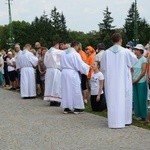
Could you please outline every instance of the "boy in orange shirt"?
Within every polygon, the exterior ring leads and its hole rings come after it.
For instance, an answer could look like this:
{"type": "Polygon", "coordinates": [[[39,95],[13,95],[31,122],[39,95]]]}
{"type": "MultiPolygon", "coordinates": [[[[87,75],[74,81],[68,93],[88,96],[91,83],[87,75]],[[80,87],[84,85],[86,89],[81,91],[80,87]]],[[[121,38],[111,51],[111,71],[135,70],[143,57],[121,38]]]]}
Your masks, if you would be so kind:
{"type": "MultiPolygon", "coordinates": [[[[81,86],[83,94],[84,103],[87,104],[88,100],[87,102],[88,96],[87,83],[87,76],[83,74],[81,74],[81,86]]],[[[86,53],[82,50],[82,46],[80,42],[80,47],[78,52],[80,55],[82,59],[85,63],[87,62],[87,58],[86,53]]]]}

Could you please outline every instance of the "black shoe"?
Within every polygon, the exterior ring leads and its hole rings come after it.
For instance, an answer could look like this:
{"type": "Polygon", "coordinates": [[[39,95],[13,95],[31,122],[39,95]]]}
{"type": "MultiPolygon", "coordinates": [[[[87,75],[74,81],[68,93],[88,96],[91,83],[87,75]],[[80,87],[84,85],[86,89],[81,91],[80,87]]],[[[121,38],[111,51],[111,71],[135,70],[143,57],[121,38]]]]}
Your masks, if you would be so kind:
{"type": "Polygon", "coordinates": [[[125,126],[131,126],[133,124],[125,124],[125,126]]]}
{"type": "Polygon", "coordinates": [[[141,121],[146,121],[146,119],[145,118],[141,118],[141,121]]]}
{"type": "Polygon", "coordinates": [[[15,88],[11,88],[8,90],[17,90],[15,88]]]}
{"type": "Polygon", "coordinates": [[[60,104],[60,102],[55,102],[55,106],[57,107],[60,107],[61,102],[60,104]]]}
{"type": "Polygon", "coordinates": [[[69,108],[65,108],[63,113],[66,114],[71,113],[71,110],[69,108]]]}
{"type": "Polygon", "coordinates": [[[52,101],[50,102],[50,106],[54,106],[59,107],[60,106],[60,102],[52,101]]]}
{"type": "Polygon", "coordinates": [[[80,114],[84,112],[84,109],[74,109],[74,114],[80,114]]]}
{"type": "Polygon", "coordinates": [[[33,97],[23,97],[23,99],[35,99],[37,97],[35,96],[33,97]]]}

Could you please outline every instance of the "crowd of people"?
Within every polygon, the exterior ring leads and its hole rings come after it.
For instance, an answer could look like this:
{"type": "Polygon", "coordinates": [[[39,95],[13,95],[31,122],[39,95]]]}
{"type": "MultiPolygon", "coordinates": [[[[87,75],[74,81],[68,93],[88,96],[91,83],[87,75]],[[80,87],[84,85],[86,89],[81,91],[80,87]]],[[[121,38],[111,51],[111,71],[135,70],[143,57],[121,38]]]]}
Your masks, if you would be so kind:
{"type": "Polygon", "coordinates": [[[14,49],[7,50],[2,48],[0,55],[0,86],[12,90],[16,90],[20,91],[21,97],[25,99],[35,98],[37,96],[42,96],[44,101],[50,102],[50,106],[59,106],[63,108],[63,114],[73,113],[76,114],[83,113],[85,106],[89,101],[93,111],[102,111],[107,109],[108,115],[108,128],[123,128],[127,125],[132,124],[132,113],[134,112],[136,119],[140,119],[146,121],[148,117],[148,109],[150,106],[150,91],[149,93],[150,85],[150,42],[145,47],[141,44],[134,45],[131,41],[127,43],[126,48],[122,48],[122,36],[118,33],[116,33],[111,36],[113,46],[106,50],[103,43],[98,43],[96,50],[91,46],[86,46],[84,51],[82,48],[82,44],[78,42],[69,43],[53,41],[50,49],[45,48],[38,42],[35,43],[35,47],[33,50],[30,44],[26,44],[22,51],[19,43],[15,44],[14,49]]]}

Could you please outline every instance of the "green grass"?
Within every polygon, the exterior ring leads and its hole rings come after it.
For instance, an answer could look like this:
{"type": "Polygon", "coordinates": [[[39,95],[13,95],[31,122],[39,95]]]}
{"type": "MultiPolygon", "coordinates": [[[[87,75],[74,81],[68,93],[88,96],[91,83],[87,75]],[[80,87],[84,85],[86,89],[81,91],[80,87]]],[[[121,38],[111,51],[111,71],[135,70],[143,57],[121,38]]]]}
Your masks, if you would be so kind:
{"type": "MultiPolygon", "coordinates": [[[[140,121],[133,119],[133,121],[132,125],[142,128],[150,130],[150,121],[149,123],[143,122],[145,121],[140,121]]],[[[85,111],[89,113],[95,114],[96,115],[101,116],[106,118],[107,116],[107,111],[99,112],[93,112],[89,103],[86,105],[86,107],[85,111]]]]}

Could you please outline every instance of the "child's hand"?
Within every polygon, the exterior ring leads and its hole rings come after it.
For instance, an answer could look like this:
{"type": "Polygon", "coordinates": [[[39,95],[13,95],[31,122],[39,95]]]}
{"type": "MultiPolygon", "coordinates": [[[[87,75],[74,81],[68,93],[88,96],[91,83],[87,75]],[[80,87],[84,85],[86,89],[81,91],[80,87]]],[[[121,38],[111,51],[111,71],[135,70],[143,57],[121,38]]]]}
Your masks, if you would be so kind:
{"type": "Polygon", "coordinates": [[[100,96],[98,95],[96,99],[97,102],[101,101],[100,100],[100,96]]]}

